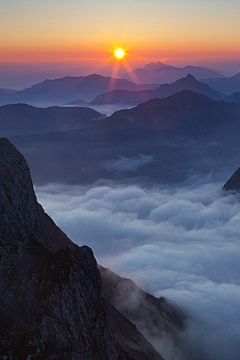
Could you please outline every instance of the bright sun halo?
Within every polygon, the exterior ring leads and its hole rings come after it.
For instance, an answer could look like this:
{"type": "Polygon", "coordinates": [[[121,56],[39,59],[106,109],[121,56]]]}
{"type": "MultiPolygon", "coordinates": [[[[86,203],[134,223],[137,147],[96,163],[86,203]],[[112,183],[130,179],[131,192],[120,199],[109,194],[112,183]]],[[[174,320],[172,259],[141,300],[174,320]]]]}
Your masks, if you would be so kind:
{"type": "Polygon", "coordinates": [[[120,60],[124,58],[126,53],[125,54],[125,50],[122,48],[118,47],[114,50],[114,54],[115,58],[119,59],[120,60]]]}

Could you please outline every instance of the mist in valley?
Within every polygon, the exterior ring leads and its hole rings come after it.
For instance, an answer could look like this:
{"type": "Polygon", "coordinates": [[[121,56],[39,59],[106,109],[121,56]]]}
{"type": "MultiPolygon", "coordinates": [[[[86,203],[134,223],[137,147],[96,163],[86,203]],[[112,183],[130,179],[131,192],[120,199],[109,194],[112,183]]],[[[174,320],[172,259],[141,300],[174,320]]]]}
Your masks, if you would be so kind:
{"type": "MultiPolygon", "coordinates": [[[[160,349],[167,360],[178,359],[236,359],[240,353],[239,338],[240,334],[239,315],[240,285],[239,277],[240,265],[239,245],[240,215],[240,198],[237,194],[227,193],[222,190],[223,183],[210,174],[206,177],[192,178],[178,186],[151,187],[145,188],[138,185],[123,185],[110,181],[89,186],[74,186],[53,183],[45,186],[35,186],[38,200],[49,214],[69,237],[79,245],[87,244],[92,248],[99,263],[122,276],[133,279],[142,289],[158,297],[164,296],[182,308],[187,317],[186,333],[182,334],[181,345],[179,351],[170,344],[168,349],[160,349]]],[[[159,339],[152,338],[152,342],[159,350],[159,339]]]]}
{"type": "MultiPolygon", "coordinates": [[[[99,264],[124,277],[131,278],[143,290],[157,297],[166,297],[184,316],[185,328],[174,337],[164,330],[161,334],[150,324],[141,324],[144,314],[135,324],[166,360],[201,360],[224,359],[234,360],[239,357],[240,320],[238,308],[240,297],[239,266],[240,195],[222,190],[223,186],[239,165],[239,105],[222,101],[213,101],[204,95],[186,89],[167,98],[152,100],[130,109],[120,104],[105,104],[93,107],[98,113],[86,108],[61,107],[38,109],[25,105],[7,105],[1,109],[3,129],[12,142],[25,157],[29,165],[38,200],[60,228],[78,245],[87,245],[92,248],[99,264]],[[19,127],[19,113],[22,122],[19,127]]],[[[179,81],[187,87],[189,82],[197,82],[190,76],[179,81]]],[[[137,293],[136,298],[130,297],[128,303],[130,309],[137,300],[137,293]]]]}

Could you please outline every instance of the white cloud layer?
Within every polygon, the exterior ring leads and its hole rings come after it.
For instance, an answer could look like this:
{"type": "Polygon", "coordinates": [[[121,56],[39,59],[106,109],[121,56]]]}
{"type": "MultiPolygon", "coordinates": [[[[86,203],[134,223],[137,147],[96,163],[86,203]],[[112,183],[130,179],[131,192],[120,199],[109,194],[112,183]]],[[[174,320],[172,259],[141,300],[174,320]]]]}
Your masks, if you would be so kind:
{"type": "MultiPolygon", "coordinates": [[[[190,185],[180,188],[158,189],[144,189],[137,186],[122,186],[112,185],[87,187],[51,184],[44,187],[37,187],[36,191],[39,201],[54,220],[71,239],[80,245],[86,244],[92,247],[99,263],[120,274],[131,278],[145,290],[157,296],[165,296],[181,306],[189,315],[189,327],[182,343],[185,348],[185,359],[198,360],[235,360],[240,358],[240,275],[240,200],[238,196],[222,193],[222,184],[206,184],[190,185]]],[[[169,357],[165,360],[173,360],[169,357]]]]}

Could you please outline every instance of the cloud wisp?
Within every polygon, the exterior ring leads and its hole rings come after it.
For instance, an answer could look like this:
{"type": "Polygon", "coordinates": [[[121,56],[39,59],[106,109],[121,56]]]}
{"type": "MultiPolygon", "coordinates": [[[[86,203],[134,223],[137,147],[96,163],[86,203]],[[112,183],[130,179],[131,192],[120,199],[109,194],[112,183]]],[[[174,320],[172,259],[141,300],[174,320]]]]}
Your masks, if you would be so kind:
{"type": "Polygon", "coordinates": [[[154,160],[153,156],[151,155],[144,155],[142,154],[138,156],[133,158],[127,158],[123,156],[118,156],[118,160],[113,160],[107,161],[104,165],[104,166],[108,171],[129,172],[133,172],[143,166],[153,162],[154,160]]]}
{"type": "MultiPolygon", "coordinates": [[[[138,186],[122,186],[114,184],[102,186],[87,187],[52,184],[36,188],[38,199],[45,209],[68,236],[79,245],[87,244],[92,247],[99,263],[126,277],[130,277],[145,290],[157,296],[165,296],[183,308],[189,316],[188,328],[182,339],[182,350],[186,359],[197,360],[227,359],[234,360],[240,356],[240,317],[239,313],[240,293],[240,202],[238,197],[231,194],[224,194],[221,189],[222,184],[197,183],[186,187],[162,189],[155,188],[145,189],[138,186]]],[[[172,360],[170,355],[166,360],[172,360]]]]}

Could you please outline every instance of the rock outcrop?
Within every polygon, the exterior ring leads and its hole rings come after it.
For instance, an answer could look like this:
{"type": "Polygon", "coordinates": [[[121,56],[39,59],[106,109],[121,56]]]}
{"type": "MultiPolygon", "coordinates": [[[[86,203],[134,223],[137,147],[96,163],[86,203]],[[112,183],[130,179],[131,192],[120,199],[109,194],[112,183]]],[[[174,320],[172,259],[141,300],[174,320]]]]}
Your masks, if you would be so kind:
{"type": "Polygon", "coordinates": [[[183,327],[183,317],[164,299],[157,299],[143,292],[132,282],[120,277],[99,265],[99,270],[91,249],[86,246],[78,247],[61,231],[38,203],[34,192],[29,169],[24,158],[7,139],[1,138],[0,143],[0,358],[6,360],[44,360],[163,360],[162,356],[144,336],[148,337],[149,331],[156,337],[158,342],[165,332],[172,337],[183,327]]]}
{"type": "MultiPolygon", "coordinates": [[[[135,324],[138,330],[148,341],[155,346],[156,350],[163,356],[165,356],[165,351],[170,351],[165,347],[172,347],[171,352],[180,355],[180,350],[178,343],[178,337],[185,328],[185,316],[180,309],[172,305],[165,297],[157,298],[141,290],[132,280],[123,278],[98,264],[102,280],[102,294],[112,306],[131,322],[131,325],[135,324]]],[[[116,316],[110,306],[110,312],[116,336],[116,340],[120,343],[120,347],[127,348],[122,333],[119,329],[119,324],[115,320],[116,316]]],[[[142,352],[148,355],[147,359],[152,359],[154,355],[153,349],[150,349],[148,345],[142,341],[142,352]]],[[[126,324],[125,329],[129,328],[126,324]]]]}
{"type": "Polygon", "coordinates": [[[230,190],[240,192],[240,168],[238,168],[238,169],[231,177],[226,183],[223,187],[224,190],[230,190]]]}
{"type": "Polygon", "coordinates": [[[8,360],[43,359],[90,360],[117,359],[117,349],[106,303],[101,296],[101,278],[91,249],[85,246],[79,247],[73,244],[61,231],[44,212],[37,202],[33,189],[28,166],[22,155],[5,139],[0,139],[0,194],[1,198],[0,215],[0,358],[8,360]]]}

